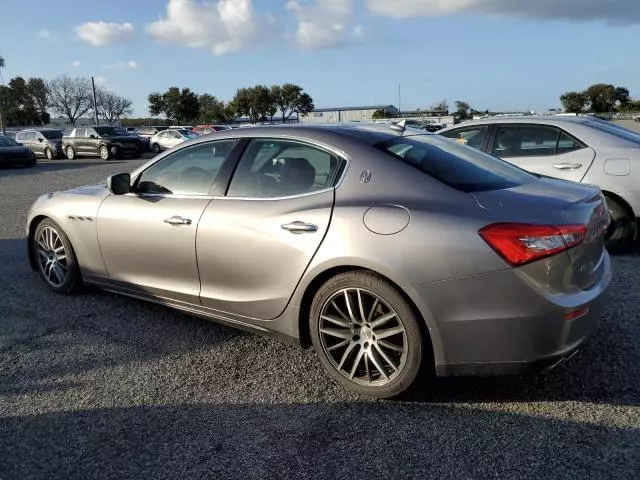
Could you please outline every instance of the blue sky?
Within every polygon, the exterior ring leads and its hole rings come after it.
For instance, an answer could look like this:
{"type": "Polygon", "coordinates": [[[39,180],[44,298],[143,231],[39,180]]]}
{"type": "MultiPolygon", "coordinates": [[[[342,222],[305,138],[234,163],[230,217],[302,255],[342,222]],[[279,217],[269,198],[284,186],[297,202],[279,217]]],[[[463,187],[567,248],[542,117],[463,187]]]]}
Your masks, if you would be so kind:
{"type": "Polygon", "coordinates": [[[402,109],[425,108],[445,98],[451,107],[456,99],[466,100],[479,110],[540,110],[559,106],[558,96],[568,90],[582,89],[599,81],[628,87],[633,98],[640,98],[640,65],[638,53],[640,42],[640,0],[363,0],[155,0],[120,0],[98,1],[58,0],[23,0],[19,2],[3,2],[0,35],[0,55],[5,58],[4,81],[14,77],[92,76],[119,94],[133,99],[136,115],[147,115],[147,94],[176,85],[229,100],[238,86],[295,82],[313,96],[316,107],[392,104],[398,106],[398,84],[402,85],[402,109]]]}

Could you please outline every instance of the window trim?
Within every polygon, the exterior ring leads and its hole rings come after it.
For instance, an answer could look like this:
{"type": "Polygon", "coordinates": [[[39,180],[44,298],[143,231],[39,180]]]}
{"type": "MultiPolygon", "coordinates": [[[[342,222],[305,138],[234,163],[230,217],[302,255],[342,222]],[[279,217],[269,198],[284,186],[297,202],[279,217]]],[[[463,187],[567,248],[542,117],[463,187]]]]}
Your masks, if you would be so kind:
{"type": "Polygon", "coordinates": [[[491,144],[487,146],[486,152],[500,159],[515,158],[532,158],[555,157],[559,157],[571,153],[582,150],[590,147],[585,143],[561,127],[552,124],[544,123],[526,123],[506,122],[504,123],[496,123],[494,126],[494,130],[491,141],[491,144]],[[533,127],[552,128],[558,131],[554,153],[550,155],[546,154],[525,155],[499,156],[495,154],[494,149],[497,139],[499,130],[504,127],[533,127]],[[575,149],[559,153],[557,152],[559,139],[562,134],[566,135],[573,140],[576,144],[580,145],[580,148],[575,149]]]}
{"type": "Polygon", "coordinates": [[[221,198],[238,201],[273,201],[298,198],[322,194],[330,191],[334,191],[341,185],[350,164],[350,158],[346,154],[326,145],[322,144],[306,138],[279,136],[260,136],[244,137],[247,141],[240,155],[228,180],[226,188],[223,196],[217,196],[213,198],[221,198]],[[269,140],[276,141],[280,140],[300,143],[322,151],[336,157],[341,162],[336,171],[336,176],[333,181],[333,185],[322,189],[304,193],[284,196],[272,197],[239,197],[229,196],[228,193],[231,183],[244,154],[251,143],[257,140],[269,140]]]}
{"type": "Polygon", "coordinates": [[[492,139],[493,133],[492,125],[484,123],[485,124],[468,125],[449,130],[445,132],[437,133],[440,135],[453,141],[458,141],[454,138],[452,138],[445,135],[447,133],[457,133],[469,130],[484,128],[486,128],[485,136],[478,150],[487,153],[490,143],[492,139]]]}

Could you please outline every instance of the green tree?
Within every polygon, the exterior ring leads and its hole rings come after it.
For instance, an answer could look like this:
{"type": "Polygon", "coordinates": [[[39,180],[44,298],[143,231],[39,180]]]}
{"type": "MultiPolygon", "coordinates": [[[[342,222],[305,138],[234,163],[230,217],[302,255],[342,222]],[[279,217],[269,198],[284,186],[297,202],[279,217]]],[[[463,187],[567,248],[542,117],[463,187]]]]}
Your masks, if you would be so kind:
{"type": "Polygon", "coordinates": [[[431,107],[432,110],[440,110],[449,112],[448,111],[449,107],[447,101],[445,100],[441,100],[441,101],[434,104],[431,107]]]}
{"type": "Polygon", "coordinates": [[[89,112],[92,108],[93,101],[92,96],[92,88],[90,80],[83,78],[73,78],[66,76],[61,76],[47,82],[48,103],[51,109],[55,112],[64,116],[74,125],[77,119],[89,112]]]}
{"type": "Polygon", "coordinates": [[[572,92],[567,92],[560,96],[560,100],[565,111],[569,113],[582,113],[585,109],[588,100],[586,96],[583,92],[570,91],[572,92]]]}
{"type": "Polygon", "coordinates": [[[614,90],[614,97],[615,99],[623,109],[631,100],[630,94],[629,90],[625,87],[616,87],[614,90]]]}
{"type": "Polygon", "coordinates": [[[264,122],[269,117],[273,117],[278,109],[271,91],[268,87],[261,85],[256,85],[256,86],[244,88],[239,88],[236,92],[231,102],[233,109],[238,116],[247,116],[252,123],[264,122]]]}
{"type": "Polygon", "coordinates": [[[378,120],[383,119],[387,117],[387,114],[385,110],[383,109],[377,109],[372,115],[372,119],[374,120],[378,120]]]}
{"type": "Polygon", "coordinates": [[[229,122],[229,111],[223,101],[217,99],[215,96],[206,93],[198,96],[199,108],[199,113],[198,122],[204,124],[212,122],[213,123],[225,123],[229,122]]]}
{"type": "Polygon", "coordinates": [[[132,114],[133,108],[133,104],[132,100],[125,97],[122,97],[106,89],[99,89],[96,93],[96,103],[98,114],[105,122],[110,123],[120,119],[123,116],[132,114]]]}
{"type": "Polygon", "coordinates": [[[271,95],[275,104],[280,112],[282,117],[283,124],[295,113],[299,114],[297,115],[310,113],[315,108],[312,97],[304,92],[303,88],[297,85],[286,82],[283,86],[275,85],[271,87],[271,95]]]}
{"type": "Polygon", "coordinates": [[[168,119],[183,123],[195,121],[198,118],[200,106],[197,94],[188,88],[181,89],[177,87],[173,86],[163,93],[155,92],[151,93],[148,97],[148,107],[149,111],[152,116],[163,115],[168,119]]]}
{"type": "Polygon", "coordinates": [[[472,118],[472,110],[468,102],[457,100],[455,103],[456,110],[454,115],[459,121],[463,121],[472,118]]]}
{"type": "Polygon", "coordinates": [[[601,84],[595,84],[589,87],[584,93],[589,103],[589,111],[596,113],[602,113],[614,111],[616,99],[615,94],[615,88],[613,85],[600,83],[601,84]]]}
{"type": "Polygon", "coordinates": [[[43,78],[33,77],[28,80],[27,84],[27,88],[39,116],[39,120],[41,124],[47,124],[50,120],[50,116],[47,110],[48,106],[48,97],[46,83],[43,78]]]}

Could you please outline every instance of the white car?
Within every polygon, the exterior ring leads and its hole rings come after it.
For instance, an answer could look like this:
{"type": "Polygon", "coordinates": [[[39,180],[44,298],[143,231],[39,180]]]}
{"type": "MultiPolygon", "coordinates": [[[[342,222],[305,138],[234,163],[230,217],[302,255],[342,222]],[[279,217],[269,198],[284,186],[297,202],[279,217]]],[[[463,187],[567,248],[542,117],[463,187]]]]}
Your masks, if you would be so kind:
{"type": "Polygon", "coordinates": [[[198,137],[199,135],[188,129],[168,129],[157,133],[151,137],[150,142],[152,150],[156,153],[160,153],[161,151],[169,149],[185,141],[198,137]]]}

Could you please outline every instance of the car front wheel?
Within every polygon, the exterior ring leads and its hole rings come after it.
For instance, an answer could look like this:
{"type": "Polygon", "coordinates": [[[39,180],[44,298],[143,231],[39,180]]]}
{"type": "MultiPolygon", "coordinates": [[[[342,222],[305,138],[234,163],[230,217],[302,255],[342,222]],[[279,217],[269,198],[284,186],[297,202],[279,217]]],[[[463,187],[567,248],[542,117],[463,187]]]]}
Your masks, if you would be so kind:
{"type": "Polygon", "coordinates": [[[161,148],[159,144],[158,143],[154,143],[152,147],[153,152],[157,154],[159,154],[161,152],[161,148]]]}
{"type": "Polygon", "coordinates": [[[606,235],[606,246],[611,251],[621,251],[630,247],[634,237],[634,229],[633,220],[623,205],[608,197],[606,201],[611,217],[611,223],[606,235]]]}
{"type": "Polygon", "coordinates": [[[47,147],[45,150],[45,157],[49,160],[53,160],[54,156],[53,151],[50,149],[52,148],[47,147]]]}
{"type": "Polygon", "coordinates": [[[107,146],[104,145],[99,148],[99,155],[102,160],[109,160],[110,156],[110,154],[109,150],[107,146]]]}
{"type": "Polygon", "coordinates": [[[44,219],[38,225],[32,238],[33,250],[40,275],[54,292],[64,294],[70,294],[80,284],[80,274],[74,251],[68,238],[58,224],[49,219],[44,219]]]}
{"type": "Polygon", "coordinates": [[[406,392],[414,384],[422,365],[424,341],[418,320],[407,302],[396,288],[378,275],[370,272],[349,272],[332,277],[316,293],[311,307],[310,330],[313,346],[322,364],[332,378],[345,387],[360,394],[380,398],[392,398],[406,392]]]}
{"type": "Polygon", "coordinates": [[[69,160],[73,160],[75,157],[75,153],[74,149],[70,146],[68,147],[67,147],[65,151],[66,155],[69,160]]]}

